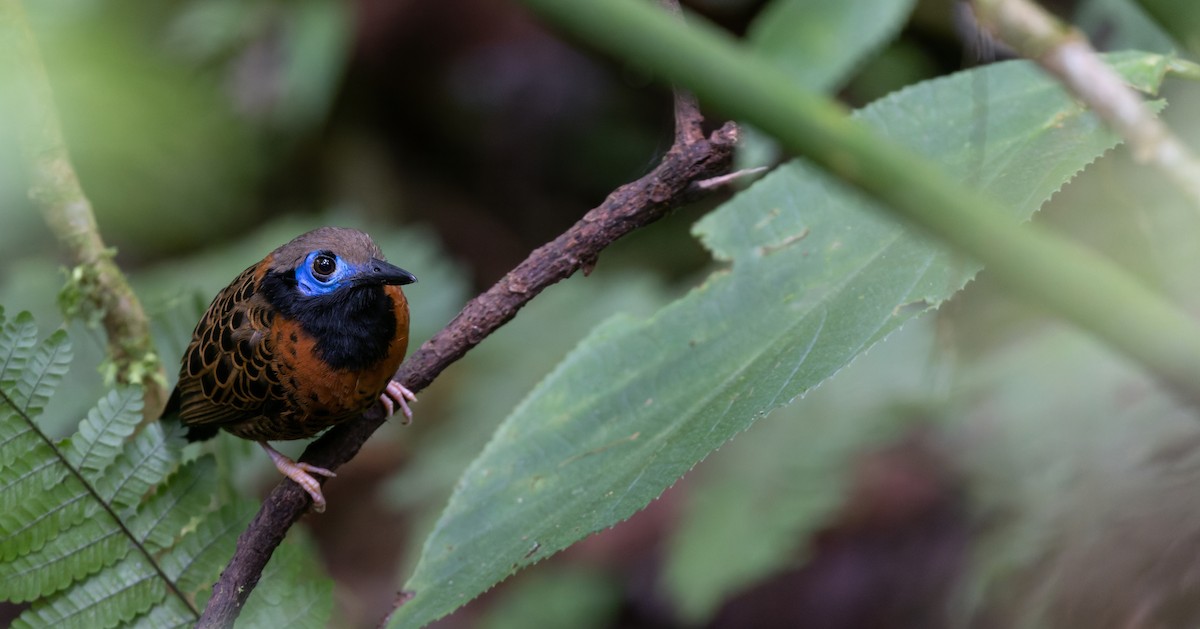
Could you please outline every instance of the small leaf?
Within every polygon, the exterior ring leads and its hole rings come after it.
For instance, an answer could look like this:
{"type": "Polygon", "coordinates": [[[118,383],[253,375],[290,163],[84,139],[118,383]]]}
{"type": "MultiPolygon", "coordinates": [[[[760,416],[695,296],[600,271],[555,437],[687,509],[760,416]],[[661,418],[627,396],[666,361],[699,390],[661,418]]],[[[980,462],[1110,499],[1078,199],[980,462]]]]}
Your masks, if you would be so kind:
{"type": "Polygon", "coordinates": [[[758,53],[789,74],[796,85],[815,91],[829,91],[843,83],[857,64],[893,37],[903,25],[914,4],[914,0],[773,0],[755,19],[747,33],[748,44],[758,53]]]}
{"type": "MultiPolygon", "coordinates": [[[[127,447],[128,453],[109,475],[101,474],[109,467],[126,438],[141,419],[141,388],[126,387],[111,392],[89,413],[80,430],[62,450],[66,456],[65,462],[38,437],[26,458],[11,466],[15,483],[11,486],[0,487],[0,558],[10,559],[38,549],[47,539],[95,514],[101,508],[84,483],[91,483],[105,501],[114,497],[102,489],[106,483],[130,492],[115,504],[128,507],[136,503],[153,483],[161,481],[166,469],[154,476],[144,464],[155,460],[140,458],[141,451],[127,447]],[[37,460],[45,479],[39,481],[37,476],[22,476],[19,471],[37,460]],[[141,482],[131,478],[133,461],[140,461],[141,482]],[[78,466],[85,482],[69,472],[67,465],[78,466]]],[[[156,426],[145,431],[133,443],[135,448],[154,440],[162,431],[156,426]]],[[[58,562],[59,558],[44,557],[29,559],[38,565],[58,562]]],[[[70,570],[70,574],[85,574],[95,569],[79,566],[70,570]]],[[[158,462],[174,465],[174,460],[164,461],[158,462]]]]}
{"type": "Polygon", "coordinates": [[[176,597],[168,597],[160,603],[154,606],[147,612],[134,618],[127,626],[131,629],[178,629],[194,627],[197,619],[194,613],[176,597]]]}
{"type": "Polygon", "coordinates": [[[19,459],[5,469],[5,476],[0,482],[0,532],[4,533],[0,547],[0,559],[10,559],[39,546],[45,540],[47,527],[53,534],[81,520],[85,516],[81,497],[87,492],[59,461],[51,448],[39,440],[26,458],[19,459]]]}
{"type": "Polygon", "coordinates": [[[180,589],[186,592],[194,592],[202,585],[215,579],[224,564],[232,555],[238,532],[246,527],[257,510],[255,505],[247,501],[239,501],[225,506],[203,520],[162,558],[161,564],[166,575],[177,582],[180,589]]]}
{"type": "Polygon", "coordinates": [[[199,514],[205,513],[215,494],[216,486],[216,464],[213,456],[206,456],[187,463],[153,496],[146,502],[131,521],[129,527],[135,538],[152,551],[157,551],[171,546],[181,535],[185,527],[199,514]]]}
{"type": "MultiPolygon", "coordinates": [[[[873,52],[891,40],[904,24],[914,5],[914,0],[774,0],[759,13],[748,29],[747,42],[757,53],[785,72],[796,85],[810,91],[829,92],[841,87],[859,64],[873,52]]],[[[777,160],[778,147],[773,140],[752,127],[747,127],[738,147],[738,168],[747,168],[772,164],[777,160]]]]}
{"type": "Polygon", "coordinates": [[[0,350],[0,389],[7,390],[16,383],[20,373],[24,372],[26,364],[33,352],[37,339],[37,328],[32,315],[27,312],[21,312],[14,320],[5,320],[0,313],[0,350]]]}
{"type": "Polygon", "coordinates": [[[112,390],[93,407],[80,425],[78,433],[71,441],[72,448],[67,453],[71,464],[85,470],[89,470],[98,476],[114,461],[141,419],[144,392],[138,387],[123,386],[112,390]]]}
{"type": "Polygon", "coordinates": [[[17,602],[28,601],[57,592],[88,575],[94,573],[124,557],[130,550],[129,540],[121,534],[119,526],[108,517],[85,519],[80,524],[54,537],[36,550],[7,561],[0,573],[0,599],[17,602]]]}
{"type": "Polygon", "coordinates": [[[70,343],[65,330],[57,330],[39,345],[24,368],[23,375],[9,397],[25,415],[36,415],[40,413],[69,369],[72,356],[70,343]]]}

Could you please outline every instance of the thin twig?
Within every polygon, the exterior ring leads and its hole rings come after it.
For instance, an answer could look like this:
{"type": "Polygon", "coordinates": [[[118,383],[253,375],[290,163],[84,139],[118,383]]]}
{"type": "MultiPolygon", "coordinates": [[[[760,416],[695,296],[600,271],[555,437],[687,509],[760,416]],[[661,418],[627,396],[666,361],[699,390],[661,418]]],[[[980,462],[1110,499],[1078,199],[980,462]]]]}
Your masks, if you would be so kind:
{"type": "Polygon", "coordinates": [[[727,186],[732,183],[747,179],[754,179],[767,172],[769,168],[765,166],[759,166],[740,170],[726,174],[695,182],[692,187],[693,189],[706,191],[716,189],[727,186]]]}
{"type": "MultiPolygon", "coordinates": [[[[623,235],[657,220],[696,195],[689,190],[693,183],[725,173],[730,166],[738,129],[729,122],[706,138],[700,130],[703,120],[692,96],[676,91],[676,141],[653,172],[613,191],[608,198],[555,240],[532,252],[530,256],[484,293],[472,300],[445,328],[427,342],[404,363],[394,378],[415,392],[428,386],[443,370],[516,315],[519,310],[544,289],[582,269],[586,274],[594,265],[600,252],[623,235]]],[[[306,492],[287,479],[275,487],[248,528],[240,536],[235,554],[218,580],[198,627],[230,627],[256,584],[264,567],[290,526],[306,512],[311,500],[306,492]]],[[[361,420],[332,429],[306,449],[301,460],[333,470],[350,459],[384,420],[377,406],[361,420]]]]}
{"type": "Polygon", "coordinates": [[[1200,160],[1154,113],[1114,70],[1105,64],[1081,33],[1065,24],[1030,0],[974,0],[976,11],[982,25],[1021,54],[1034,60],[1058,79],[1128,143],[1136,159],[1159,168],[1191,200],[1193,207],[1200,208],[1200,160]]]}
{"type": "Polygon", "coordinates": [[[91,204],[83,191],[70,159],[44,65],[20,0],[0,0],[0,20],[11,30],[10,45],[15,48],[14,84],[5,87],[24,97],[21,111],[27,119],[21,120],[21,145],[29,165],[30,182],[28,194],[67,253],[75,270],[69,279],[80,300],[102,313],[102,323],[107,337],[108,355],[114,366],[118,381],[142,384],[145,392],[145,417],[156,418],[165,400],[162,365],[154,349],[148,321],[140,302],[113,259],[113,251],[105,245],[100,235],[91,204]]]}

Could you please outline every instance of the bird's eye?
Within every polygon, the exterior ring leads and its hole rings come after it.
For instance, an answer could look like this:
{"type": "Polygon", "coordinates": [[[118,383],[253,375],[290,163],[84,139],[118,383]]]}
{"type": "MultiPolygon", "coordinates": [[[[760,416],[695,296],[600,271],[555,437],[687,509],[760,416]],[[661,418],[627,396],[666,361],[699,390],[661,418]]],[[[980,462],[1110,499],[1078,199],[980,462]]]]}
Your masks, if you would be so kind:
{"type": "Polygon", "coordinates": [[[333,256],[326,254],[319,254],[313,259],[312,266],[312,270],[315,277],[319,280],[326,280],[333,274],[336,269],[336,261],[333,256]]]}

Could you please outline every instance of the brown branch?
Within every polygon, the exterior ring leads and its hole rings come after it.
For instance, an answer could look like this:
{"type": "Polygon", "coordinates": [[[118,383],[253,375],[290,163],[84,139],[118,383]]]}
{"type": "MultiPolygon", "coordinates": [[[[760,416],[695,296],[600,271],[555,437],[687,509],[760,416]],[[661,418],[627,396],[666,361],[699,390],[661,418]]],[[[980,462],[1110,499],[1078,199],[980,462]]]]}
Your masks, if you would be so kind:
{"type": "MultiPolygon", "coordinates": [[[[559,237],[536,250],[486,292],[476,297],[442,330],[407,359],[394,378],[415,392],[426,387],[445,369],[505,323],[542,290],[582,269],[586,275],[594,266],[601,251],[617,239],[666,215],[670,211],[698,195],[692,184],[720,175],[729,170],[738,129],[729,122],[706,138],[701,128],[703,118],[690,94],[676,92],[676,141],[657,167],[647,175],[612,192],[607,199],[559,237]]],[[[309,509],[309,495],[288,479],[275,487],[248,528],[240,536],[234,556],[219,579],[198,627],[230,627],[258,580],[275,547],[282,541],[288,529],[309,509]]],[[[385,421],[377,406],[361,420],[332,429],[305,450],[302,460],[333,470],[353,457],[367,439],[385,421]]]]}
{"type": "Polygon", "coordinates": [[[142,383],[145,393],[145,417],[149,420],[156,418],[164,402],[165,381],[161,363],[154,349],[148,321],[140,302],[113,259],[113,251],[102,241],[90,202],[84,193],[70,159],[44,65],[20,0],[0,0],[0,21],[12,31],[7,39],[16,50],[15,84],[8,87],[22,96],[21,145],[30,169],[29,197],[40,210],[53,233],[70,257],[73,268],[66,292],[71,294],[67,316],[89,309],[100,314],[108,345],[108,354],[119,381],[142,383]]]}

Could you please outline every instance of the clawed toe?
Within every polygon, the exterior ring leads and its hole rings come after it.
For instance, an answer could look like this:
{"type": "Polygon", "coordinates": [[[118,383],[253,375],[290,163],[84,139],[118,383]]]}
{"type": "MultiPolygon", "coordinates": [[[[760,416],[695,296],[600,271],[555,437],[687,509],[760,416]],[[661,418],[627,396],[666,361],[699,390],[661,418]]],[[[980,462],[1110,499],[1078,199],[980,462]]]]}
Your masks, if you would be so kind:
{"type": "Polygon", "coordinates": [[[388,384],[383,394],[380,395],[380,400],[386,411],[386,415],[389,417],[395,413],[397,404],[404,415],[405,419],[402,423],[408,425],[412,421],[413,413],[407,402],[415,402],[417,399],[414,393],[395,380],[391,380],[388,384]]]}
{"type": "Polygon", "coordinates": [[[336,477],[336,473],[330,470],[303,462],[296,462],[274,449],[267,442],[263,441],[258,444],[267,452],[278,471],[295,482],[311,496],[313,503],[312,508],[314,512],[321,513],[325,511],[326,504],[319,481],[311,475],[314,474],[327,477],[336,477]]]}

